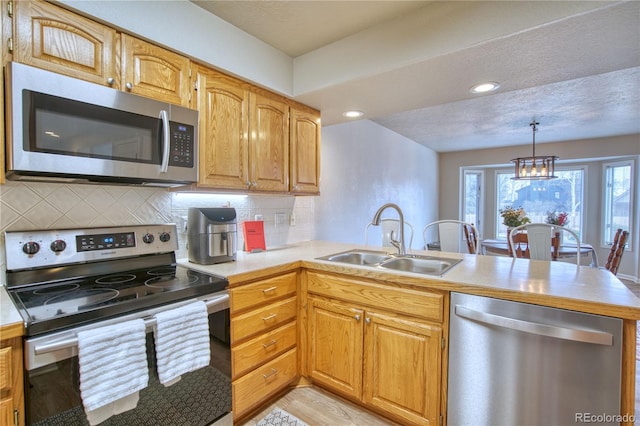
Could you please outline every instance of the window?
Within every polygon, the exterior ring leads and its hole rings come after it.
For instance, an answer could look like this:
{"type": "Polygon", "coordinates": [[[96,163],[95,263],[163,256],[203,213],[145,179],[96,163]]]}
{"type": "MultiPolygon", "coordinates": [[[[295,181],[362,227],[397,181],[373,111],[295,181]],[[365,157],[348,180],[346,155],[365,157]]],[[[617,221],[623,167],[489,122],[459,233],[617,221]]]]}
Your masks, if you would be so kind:
{"type": "Polygon", "coordinates": [[[474,224],[479,233],[481,229],[481,183],[483,180],[483,172],[475,170],[464,170],[464,175],[463,182],[464,186],[463,190],[462,215],[462,220],[465,222],[474,224]]]}
{"type": "MultiPolygon", "coordinates": [[[[620,228],[631,232],[632,204],[633,162],[630,160],[621,162],[609,163],[605,163],[603,173],[604,178],[603,189],[603,209],[602,244],[610,247],[617,229],[620,228]]],[[[630,248],[630,236],[626,246],[630,248]]]]}
{"type": "Polygon", "coordinates": [[[517,208],[522,207],[526,212],[531,222],[545,223],[549,212],[567,212],[569,220],[566,227],[582,235],[583,208],[583,192],[585,171],[582,167],[555,171],[558,178],[549,180],[512,180],[513,171],[498,171],[496,179],[497,186],[496,237],[506,239],[507,229],[504,225],[498,210],[511,206],[517,208]]]}

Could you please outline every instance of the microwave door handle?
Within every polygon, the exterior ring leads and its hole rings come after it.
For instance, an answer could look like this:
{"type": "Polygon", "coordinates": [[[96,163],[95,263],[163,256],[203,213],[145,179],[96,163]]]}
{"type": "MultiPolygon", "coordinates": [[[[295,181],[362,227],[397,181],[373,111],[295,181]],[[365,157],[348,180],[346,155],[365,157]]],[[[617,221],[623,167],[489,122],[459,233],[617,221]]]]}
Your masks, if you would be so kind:
{"type": "Polygon", "coordinates": [[[161,173],[165,173],[168,171],[168,167],[170,150],[170,131],[168,113],[166,110],[160,110],[160,118],[162,122],[163,133],[162,142],[162,159],[160,171],[161,173]]]}

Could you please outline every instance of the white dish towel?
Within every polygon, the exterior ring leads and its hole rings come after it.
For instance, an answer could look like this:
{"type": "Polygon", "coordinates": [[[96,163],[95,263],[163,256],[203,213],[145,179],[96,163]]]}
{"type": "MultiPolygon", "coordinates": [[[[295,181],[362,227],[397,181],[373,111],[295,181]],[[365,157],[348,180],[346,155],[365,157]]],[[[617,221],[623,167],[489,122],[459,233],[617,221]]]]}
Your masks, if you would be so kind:
{"type": "Polygon", "coordinates": [[[136,408],[139,397],[139,391],[147,386],[149,377],[146,350],[146,340],[145,325],[143,319],[138,319],[85,331],[78,332],[78,351],[81,395],[88,421],[92,426],[102,422],[113,415],[136,408]]]}
{"type": "Polygon", "coordinates": [[[155,314],[156,323],[154,332],[158,375],[160,383],[166,386],[170,386],[179,380],[182,374],[204,367],[209,365],[211,353],[210,344],[208,316],[206,304],[200,300],[177,308],[155,314]]]}

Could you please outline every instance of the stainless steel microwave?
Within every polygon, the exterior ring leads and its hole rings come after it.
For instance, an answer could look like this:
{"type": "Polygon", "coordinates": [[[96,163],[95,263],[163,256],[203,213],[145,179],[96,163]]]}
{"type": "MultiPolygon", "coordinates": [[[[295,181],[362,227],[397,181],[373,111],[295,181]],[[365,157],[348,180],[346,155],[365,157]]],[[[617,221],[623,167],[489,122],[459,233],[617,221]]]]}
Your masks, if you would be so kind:
{"type": "Polygon", "coordinates": [[[12,62],[6,66],[6,177],[13,180],[55,180],[69,182],[94,182],[172,186],[197,182],[197,155],[198,111],[146,98],[18,63],[12,62]]]}

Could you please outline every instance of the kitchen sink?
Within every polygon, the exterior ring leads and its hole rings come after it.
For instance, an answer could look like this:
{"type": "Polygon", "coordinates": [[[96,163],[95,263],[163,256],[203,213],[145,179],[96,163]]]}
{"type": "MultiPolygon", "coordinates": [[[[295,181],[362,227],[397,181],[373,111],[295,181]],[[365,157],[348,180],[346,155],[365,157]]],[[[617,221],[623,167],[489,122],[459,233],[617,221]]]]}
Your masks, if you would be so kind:
{"type": "Polygon", "coordinates": [[[360,265],[376,265],[386,260],[394,258],[392,256],[384,252],[361,250],[352,250],[340,253],[322,257],[318,259],[336,262],[360,265]]]}
{"type": "Polygon", "coordinates": [[[402,256],[379,251],[359,250],[355,249],[317,258],[320,260],[325,260],[333,262],[371,267],[430,275],[442,275],[459,263],[463,259],[454,259],[431,256],[419,255],[406,255],[402,256]]]}
{"type": "Polygon", "coordinates": [[[461,262],[461,259],[452,259],[427,256],[407,255],[408,256],[394,258],[384,262],[379,265],[382,268],[415,273],[434,275],[441,275],[445,273],[458,263],[461,262]]]}

